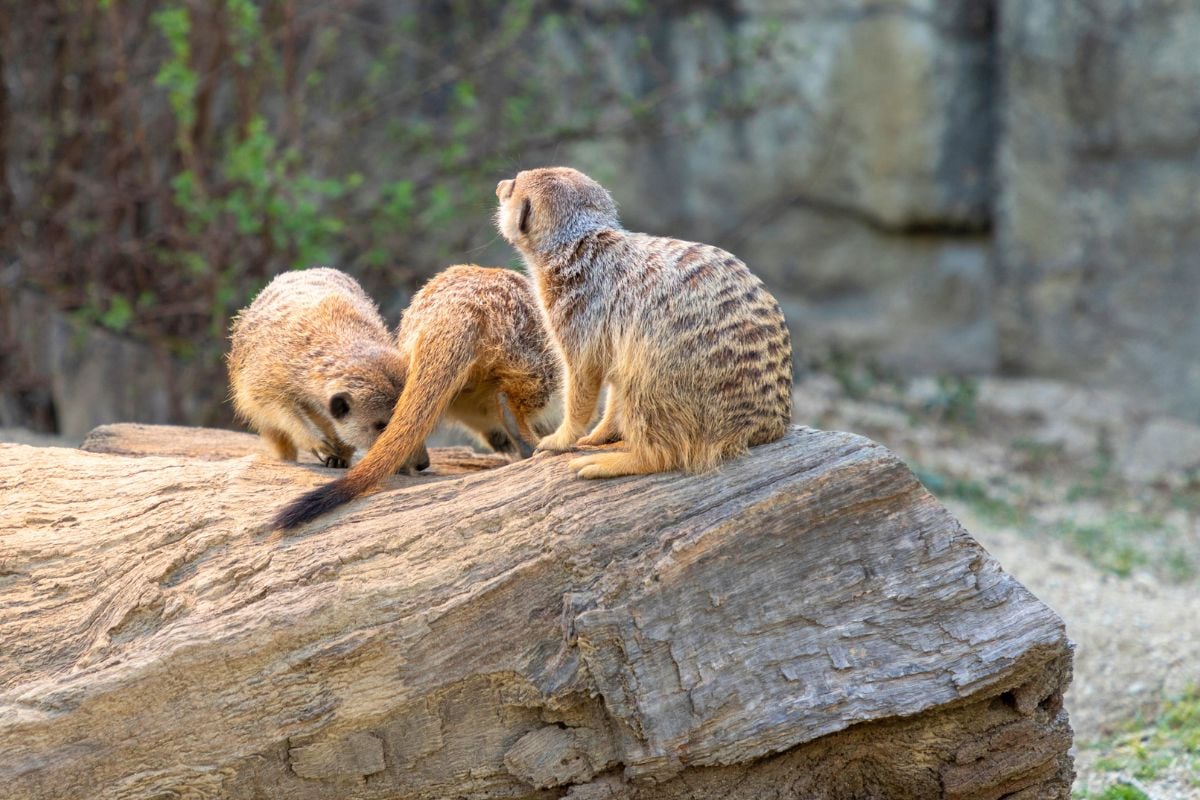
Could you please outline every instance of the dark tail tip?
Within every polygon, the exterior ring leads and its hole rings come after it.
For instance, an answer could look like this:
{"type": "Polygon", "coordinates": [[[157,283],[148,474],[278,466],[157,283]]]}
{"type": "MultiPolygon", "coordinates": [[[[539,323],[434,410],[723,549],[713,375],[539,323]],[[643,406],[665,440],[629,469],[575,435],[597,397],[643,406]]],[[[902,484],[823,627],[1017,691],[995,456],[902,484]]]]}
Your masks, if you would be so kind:
{"type": "Polygon", "coordinates": [[[342,478],[307,492],[291,502],[276,515],[272,523],[272,528],[286,530],[295,528],[354,499],[357,494],[342,478]]]}

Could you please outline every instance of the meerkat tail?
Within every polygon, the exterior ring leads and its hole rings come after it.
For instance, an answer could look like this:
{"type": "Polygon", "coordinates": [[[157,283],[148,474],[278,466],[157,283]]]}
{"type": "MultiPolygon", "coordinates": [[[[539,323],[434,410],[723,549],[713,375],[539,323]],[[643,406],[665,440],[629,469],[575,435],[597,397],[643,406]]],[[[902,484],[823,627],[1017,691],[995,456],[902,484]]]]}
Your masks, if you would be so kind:
{"type": "Polygon", "coordinates": [[[293,501],[277,513],[271,524],[272,529],[290,530],[353,500],[358,494],[343,478],[332,482],[306,493],[293,501]]]}
{"type": "Polygon", "coordinates": [[[448,326],[422,341],[414,350],[412,361],[413,369],[387,426],[363,459],[341,478],[303,494],[280,511],[273,521],[273,527],[286,530],[303,524],[360,496],[395,472],[405,460],[433,431],[449,404],[463,387],[476,356],[473,345],[476,336],[468,329],[470,322],[463,319],[462,325],[448,326]]]}

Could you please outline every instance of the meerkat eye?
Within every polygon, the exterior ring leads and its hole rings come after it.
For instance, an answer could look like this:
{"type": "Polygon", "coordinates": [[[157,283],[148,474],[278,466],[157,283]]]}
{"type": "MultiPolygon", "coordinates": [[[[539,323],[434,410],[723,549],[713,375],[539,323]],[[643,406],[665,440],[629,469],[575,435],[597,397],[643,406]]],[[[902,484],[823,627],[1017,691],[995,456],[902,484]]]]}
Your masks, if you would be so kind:
{"type": "Polygon", "coordinates": [[[529,220],[531,215],[531,202],[529,198],[525,198],[522,203],[518,226],[519,231],[524,234],[528,233],[529,220]]]}
{"type": "Polygon", "coordinates": [[[339,392],[331,397],[329,403],[329,409],[332,416],[336,419],[341,420],[349,414],[350,410],[350,395],[345,392],[339,392]]]}
{"type": "Polygon", "coordinates": [[[374,429],[378,432],[382,432],[387,426],[387,421],[379,421],[374,424],[374,429]]]}

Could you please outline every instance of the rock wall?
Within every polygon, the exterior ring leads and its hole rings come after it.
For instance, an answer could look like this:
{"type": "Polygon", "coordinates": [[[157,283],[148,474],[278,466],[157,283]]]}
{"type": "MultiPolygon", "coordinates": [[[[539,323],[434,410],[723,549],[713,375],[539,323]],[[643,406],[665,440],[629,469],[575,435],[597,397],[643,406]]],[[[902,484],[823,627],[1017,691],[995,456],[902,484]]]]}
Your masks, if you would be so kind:
{"type": "MultiPolygon", "coordinates": [[[[999,371],[1052,377],[1125,390],[1162,411],[1200,421],[1200,225],[1200,92],[1200,6],[1168,0],[1066,0],[858,2],[744,0],[719,19],[741,40],[776,31],[772,55],[738,79],[769,101],[748,118],[713,122],[693,137],[638,144],[619,158],[602,150],[596,165],[624,164],[610,178],[631,225],[720,243],[743,256],[780,293],[803,355],[818,357],[831,350],[877,360],[906,373],[999,371]]],[[[666,37],[675,72],[685,76],[710,55],[683,17],[666,37]]]]}
{"type": "MultiPolygon", "coordinates": [[[[991,4],[962,0],[907,3],[746,0],[737,4],[712,3],[701,13],[689,5],[659,22],[656,45],[669,71],[654,80],[679,87],[680,98],[658,113],[657,128],[669,127],[671,120],[697,121],[686,135],[615,136],[574,147],[570,160],[609,182],[631,228],[718,243],[745,259],[778,293],[807,358],[818,360],[832,350],[864,355],[906,372],[991,372],[998,364],[990,231],[996,127],[994,21],[991,4]],[[723,83],[754,104],[750,114],[729,113],[725,94],[687,91],[708,65],[729,59],[762,41],[762,53],[723,83]]],[[[631,21],[625,34],[634,41],[642,29],[631,21]]],[[[568,61],[572,50],[550,46],[551,52],[568,61]]],[[[617,53],[634,44],[616,42],[617,53]]]]}
{"type": "Polygon", "coordinates": [[[995,248],[999,264],[996,316],[1002,332],[1001,361],[1015,369],[1131,388],[1192,421],[1200,420],[1200,231],[1197,223],[1200,195],[1200,5],[1169,0],[1064,2],[1017,0],[1004,5],[1000,35],[1004,88],[1002,144],[998,161],[999,199],[995,248]]]}
{"type": "MultiPolygon", "coordinates": [[[[509,169],[564,161],[585,168],[612,188],[630,228],[716,243],[741,255],[777,292],[794,329],[798,356],[807,363],[849,356],[911,374],[1000,372],[1063,379],[1127,391],[1156,410],[1200,423],[1200,226],[1195,225],[1200,189],[1200,6],[1175,0],[721,0],[639,4],[609,0],[577,0],[548,9],[578,24],[533,26],[520,46],[538,72],[528,81],[549,93],[524,114],[546,132],[544,147],[531,146],[509,169]],[[601,106],[582,136],[572,126],[601,106]],[[612,98],[635,98],[635,115],[612,98]]],[[[430,273],[452,261],[511,263],[512,250],[496,239],[483,209],[449,221],[396,258],[430,273]]],[[[333,171],[370,168],[398,177],[437,173],[436,163],[388,161],[388,126],[374,123],[346,133],[346,145],[310,156],[333,171]]],[[[386,5],[363,1],[382,31],[416,10],[424,39],[441,42],[445,64],[470,64],[475,42],[447,35],[462,20],[425,0],[386,5]]],[[[330,98],[350,93],[370,64],[364,53],[351,50],[324,79],[330,98]]],[[[480,120],[493,113],[501,137],[504,117],[486,103],[504,101],[510,77],[479,75],[480,120]]],[[[98,409],[130,410],[118,397],[133,381],[92,381],[98,409]]],[[[371,119],[401,121],[417,107],[412,92],[397,92],[371,119]]],[[[223,418],[220,410],[182,416],[175,410],[135,418],[192,423],[223,418]]],[[[75,433],[122,417],[94,413],[70,426],[75,433]]],[[[422,72],[402,65],[394,78],[397,86],[419,85],[422,72]]],[[[55,403],[72,403],[60,377],[52,380],[55,403]]],[[[437,98],[421,97],[421,113],[437,113],[437,98]]],[[[393,312],[403,297],[378,299],[393,312]]]]}
{"type": "Polygon", "coordinates": [[[0,426],[27,427],[58,434],[77,441],[99,424],[130,420],[159,423],[183,419],[231,422],[231,412],[223,384],[209,380],[214,370],[183,364],[143,342],[105,330],[84,328],[44,296],[30,290],[0,293],[0,396],[0,426]],[[45,418],[43,409],[52,409],[52,416],[45,418]]]}

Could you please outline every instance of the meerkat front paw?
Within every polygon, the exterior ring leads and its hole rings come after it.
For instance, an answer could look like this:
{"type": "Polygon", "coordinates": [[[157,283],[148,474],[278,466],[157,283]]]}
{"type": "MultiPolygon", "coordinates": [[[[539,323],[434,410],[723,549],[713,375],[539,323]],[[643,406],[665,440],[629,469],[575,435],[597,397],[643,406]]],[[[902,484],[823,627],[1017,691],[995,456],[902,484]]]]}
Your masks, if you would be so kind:
{"type": "Polygon", "coordinates": [[[325,467],[329,468],[346,469],[349,465],[349,461],[336,454],[330,454],[324,457],[323,462],[325,467]]]}
{"type": "Polygon", "coordinates": [[[577,436],[571,431],[560,428],[550,435],[542,438],[539,442],[536,451],[543,452],[559,453],[572,449],[575,444],[577,436]]]}

